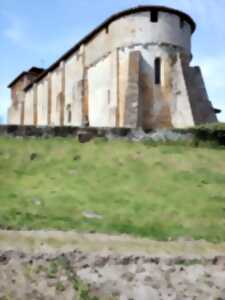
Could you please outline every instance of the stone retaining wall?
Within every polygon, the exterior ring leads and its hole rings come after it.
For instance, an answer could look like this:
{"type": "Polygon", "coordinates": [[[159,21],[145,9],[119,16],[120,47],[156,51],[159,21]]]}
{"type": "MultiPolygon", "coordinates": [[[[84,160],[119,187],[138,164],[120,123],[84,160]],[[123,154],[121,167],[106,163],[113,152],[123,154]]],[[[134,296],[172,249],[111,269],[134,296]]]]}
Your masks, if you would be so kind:
{"type": "Polygon", "coordinates": [[[24,137],[65,137],[72,136],[76,137],[83,134],[90,135],[93,137],[103,137],[109,134],[114,134],[122,137],[127,135],[132,131],[131,129],[111,128],[90,128],[68,127],[46,127],[24,126],[4,125],[0,125],[0,136],[24,137]]]}
{"type": "Polygon", "coordinates": [[[199,142],[207,142],[225,146],[225,128],[221,127],[215,128],[200,127],[185,129],[164,129],[143,131],[142,129],[118,128],[98,128],[64,127],[46,127],[24,126],[4,125],[0,125],[0,136],[17,137],[37,137],[41,138],[62,137],[78,137],[80,142],[87,142],[94,138],[99,137],[106,138],[109,140],[117,138],[125,138],[132,141],[144,141],[163,142],[170,141],[174,142],[179,141],[193,141],[197,147],[199,142]]]}

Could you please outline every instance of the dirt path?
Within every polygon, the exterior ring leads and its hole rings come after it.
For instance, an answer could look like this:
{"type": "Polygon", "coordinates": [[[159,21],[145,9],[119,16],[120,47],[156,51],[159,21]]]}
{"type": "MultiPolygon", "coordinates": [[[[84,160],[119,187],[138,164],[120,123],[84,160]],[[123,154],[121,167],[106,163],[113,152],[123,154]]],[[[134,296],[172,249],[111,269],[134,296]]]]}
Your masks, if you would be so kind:
{"type": "Polygon", "coordinates": [[[219,244],[214,244],[204,241],[184,241],[186,240],[162,242],[138,238],[125,235],[117,236],[113,236],[101,234],[83,234],[74,232],[50,231],[0,231],[0,250],[8,251],[9,250],[16,250],[34,254],[45,253],[55,253],[70,252],[76,249],[87,252],[108,252],[132,254],[145,254],[150,256],[165,257],[172,257],[179,256],[203,258],[212,258],[216,256],[225,256],[225,243],[219,244]]]}
{"type": "Polygon", "coordinates": [[[75,232],[40,231],[35,232],[21,231],[0,231],[0,300],[62,300],[132,300],[181,300],[185,299],[210,300],[225,300],[225,244],[213,244],[203,241],[189,241],[159,242],[125,236],[111,236],[100,234],[79,234],[75,232]]]}

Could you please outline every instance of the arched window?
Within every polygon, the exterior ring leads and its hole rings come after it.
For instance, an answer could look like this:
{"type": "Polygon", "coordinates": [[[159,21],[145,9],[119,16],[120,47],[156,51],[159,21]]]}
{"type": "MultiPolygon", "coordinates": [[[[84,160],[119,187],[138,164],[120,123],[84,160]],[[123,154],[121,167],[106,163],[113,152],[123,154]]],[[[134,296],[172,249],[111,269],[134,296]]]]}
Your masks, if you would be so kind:
{"type": "Polygon", "coordinates": [[[154,66],[155,74],[155,84],[161,84],[161,58],[159,57],[158,56],[155,60],[154,66]]]}

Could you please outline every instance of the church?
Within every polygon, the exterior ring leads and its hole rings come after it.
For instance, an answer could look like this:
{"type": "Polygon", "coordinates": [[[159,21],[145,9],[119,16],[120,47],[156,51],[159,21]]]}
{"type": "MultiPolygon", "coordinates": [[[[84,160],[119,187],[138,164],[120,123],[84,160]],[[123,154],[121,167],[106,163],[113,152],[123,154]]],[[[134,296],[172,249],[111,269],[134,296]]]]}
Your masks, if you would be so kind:
{"type": "Polygon", "coordinates": [[[185,128],[200,124],[217,122],[216,114],[220,111],[213,107],[208,97],[200,67],[190,65],[192,58],[191,41],[192,35],[196,29],[196,25],[192,18],[183,12],[171,8],[159,6],[139,6],[118,13],[112,16],[90,33],[49,67],[45,69],[33,67],[17,76],[9,85],[11,92],[11,105],[8,111],[8,124],[13,125],[45,127],[72,126],[76,127],[129,128],[157,129],[162,128],[185,128]]]}

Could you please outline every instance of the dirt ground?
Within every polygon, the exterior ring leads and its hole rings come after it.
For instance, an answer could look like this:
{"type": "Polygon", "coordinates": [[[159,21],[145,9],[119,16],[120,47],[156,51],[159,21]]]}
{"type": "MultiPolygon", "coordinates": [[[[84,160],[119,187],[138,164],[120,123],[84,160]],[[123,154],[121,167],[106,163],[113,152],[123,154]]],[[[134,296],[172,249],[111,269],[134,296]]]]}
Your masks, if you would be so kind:
{"type": "Polygon", "coordinates": [[[221,300],[225,299],[225,244],[212,244],[202,241],[183,240],[167,242],[159,242],[125,236],[111,236],[96,234],[80,234],[73,232],[40,231],[36,232],[26,232],[0,231],[0,300],[23,300],[38,299],[93,300],[97,299],[106,300],[145,300],[172,299],[177,300],[188,299],[221,300]]]}

